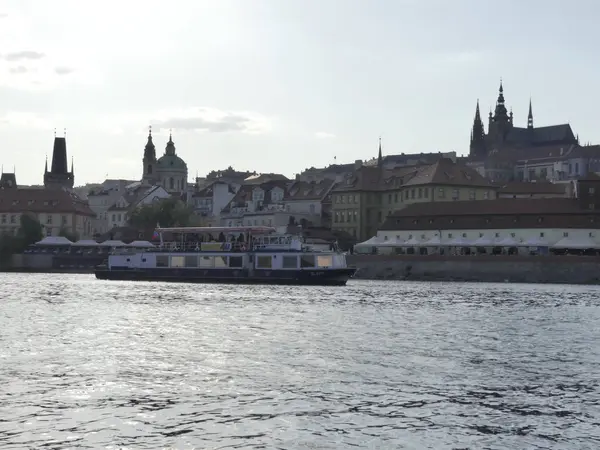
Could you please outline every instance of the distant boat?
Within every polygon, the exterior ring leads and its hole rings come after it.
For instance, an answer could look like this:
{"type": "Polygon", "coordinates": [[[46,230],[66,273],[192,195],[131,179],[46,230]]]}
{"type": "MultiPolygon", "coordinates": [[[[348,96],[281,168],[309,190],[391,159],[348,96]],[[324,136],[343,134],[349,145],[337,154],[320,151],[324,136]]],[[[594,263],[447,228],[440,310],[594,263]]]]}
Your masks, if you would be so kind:
{"type": "Polygon", "coordinates": [[[95,271],[96,278],[107,280],[162,281],[205,283],[273,284],[300,285],[321,285],[344,286],[357,270],[347,266],[346,255],[333,244],[331,250],[318,250],[305,243],[301,236],[277,233],[274,227],[250,227],[204,227],[156,228],[155,235],[161,241],[157,247],[144,249],[116,249],[109,257],[106,263],[97,267],[95,271]],[[215,234],[222,238],[218,242],[214,240],[215,234]]]}

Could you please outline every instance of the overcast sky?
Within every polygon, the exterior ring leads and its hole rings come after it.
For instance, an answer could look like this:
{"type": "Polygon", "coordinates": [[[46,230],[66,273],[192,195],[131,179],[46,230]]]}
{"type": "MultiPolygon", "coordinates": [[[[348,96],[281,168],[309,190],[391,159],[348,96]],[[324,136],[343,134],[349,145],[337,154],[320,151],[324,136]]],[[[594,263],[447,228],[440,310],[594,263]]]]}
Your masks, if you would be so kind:
{"type": "Polygon", "coordinates": [[[600,3],[594,0],[505,0],[499,3],[476,0],[183,0],[161,1],[1,0],[0,5],[0,160],[7,172],[15,166],[19,184],[42,184],[45,155],[51,156],[54,127],[60,137],[66,127],[69,159],[74,156],[76,185],[102,180],[106,177],[139,179],[148,125],[153,124],[157,153],[163,154],[170,127],[178,153],[188,164],[190,177],[228,166],[262,172],[280,172],[290,176],[306,168],[376,156],[378,137],[382,135],[384,154],[448,151],[468,152],[469,132],[478,97],[484,114],[494,105],[501,76],[504,82],[507,105],[513,108],[516,125],[526,126],[528,101],[531,95],[536,126],[570,122],[582,141],[600,142],[600,102],[598,58],[600,3]]]}

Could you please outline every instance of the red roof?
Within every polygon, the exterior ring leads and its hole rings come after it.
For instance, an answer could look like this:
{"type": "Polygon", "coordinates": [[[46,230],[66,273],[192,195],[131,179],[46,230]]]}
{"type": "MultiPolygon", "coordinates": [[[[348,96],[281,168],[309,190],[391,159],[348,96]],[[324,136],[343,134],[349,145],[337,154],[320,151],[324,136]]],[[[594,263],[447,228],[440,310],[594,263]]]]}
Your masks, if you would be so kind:
{"type": "Polygon", "coordinates": [[[76,195],[65,190],[55,189],[20,189],[4,189],[0,191],[0,213],[22,213],[26,212],[41,213],[63,213],[67,214],[74,213],[81,215],[92,216],[96,215],[89,207],[87,203],[76,195]]]}

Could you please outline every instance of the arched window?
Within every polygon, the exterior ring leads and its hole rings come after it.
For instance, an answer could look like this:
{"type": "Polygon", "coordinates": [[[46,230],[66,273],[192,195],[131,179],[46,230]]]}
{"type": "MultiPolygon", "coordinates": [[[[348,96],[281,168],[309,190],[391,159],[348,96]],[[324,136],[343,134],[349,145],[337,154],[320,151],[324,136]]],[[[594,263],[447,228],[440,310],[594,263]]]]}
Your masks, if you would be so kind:
{"type": "Polygon", "coordinates": [[[170,189],[173,190],[174,188],[174,179],[172,176],[170,179],[170,189]]]}

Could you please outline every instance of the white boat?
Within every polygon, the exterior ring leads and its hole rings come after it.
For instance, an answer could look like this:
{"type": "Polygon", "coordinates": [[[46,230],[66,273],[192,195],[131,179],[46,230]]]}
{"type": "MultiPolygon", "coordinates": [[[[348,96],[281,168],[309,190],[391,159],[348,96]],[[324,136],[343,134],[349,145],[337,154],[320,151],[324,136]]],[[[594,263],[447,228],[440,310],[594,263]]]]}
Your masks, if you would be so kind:
{"type": "Polygon", "coordinates": [[[276,233],[275,227],[204,227],[156,228],[155,235],[161,242],[153,248],[135,249],[117,249],[110,255],[106,264],[96,267],[95,274],[98,279],[119,280],[232,283],[316,285],[345,285],[357,270],[347,266],[346,256],[333,245],[331,251],[318,250],[306,244],[300,236],[276,233]]]}

